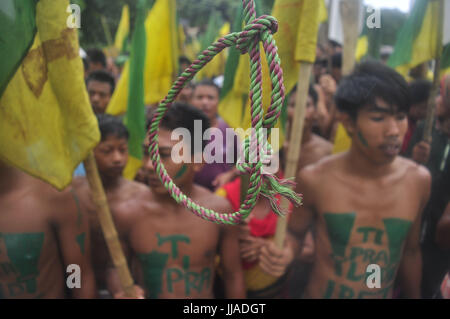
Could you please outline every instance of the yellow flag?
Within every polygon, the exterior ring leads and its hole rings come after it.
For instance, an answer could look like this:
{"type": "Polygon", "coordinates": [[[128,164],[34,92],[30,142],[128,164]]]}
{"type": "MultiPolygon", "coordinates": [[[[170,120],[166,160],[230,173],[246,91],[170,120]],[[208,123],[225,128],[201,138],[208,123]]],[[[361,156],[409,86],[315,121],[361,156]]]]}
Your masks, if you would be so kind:
{"type": "Polygon", "coordinates": [[[98,142],[100,138],[97,122],[90,105],[85,87],[83,76],[83,67],[79,54],[77,30],[68,28],[67,23],[68,15],[66,11],[70,1],[40,0],[36,5],[36,18],[37,32],[31,47],[0,98],[0,156],[1,160],[51,184],[61,190],[70,183],[75,168],[98,142]]]}
{"type": "Polygon", "coordinates": [[[201,47],[199,42],[197,38],[196,37],[192,37],[194,38],[191,38],[191,42],[184,45],[183,55],[185,55],[189,60],[194,61],[197,57],[198,54],[201,49],[199,48],[201,47]]]}
{"type": "MultiPolygon", "coordinates": [[[[221,54],[217,55],[204,67],[200,70],[196,76],[197,80],[201,80],[205,78],[212,78],[224,74],[225,63],[226,63],[227,52],[225,49],[221,54]]],[[[230,25],[228,22],[223,25],[219,31],[218,37],[214,40],[216,41],[220,38],[230,33],[230,25]]]]}
{"type": "Polygon", "coordinates": [[[128,5],[125,5],[122,10],[122,13],[118,28],[116,32],[114,44],[115,49],[116,48],[117,52],[121,52],[123,50],[124,46],[124,42],[128,39],[129,35],[130,25],[129,8],[128,5]]]}
{"type": "MultiPolygon", "coordinates": [[[[388,65],[396,69],[401,74],[406,77],[410,69],[422,63],[436,58],[437,38],[438,18],[440,14],[440,1],[424,0],[416,1],[407,20],[397,36],[397,42],[393,52],[388,61],[388,65]]],[[[444,14],[444,21],[449,20],[445,15],[445,9],[444,14]]],[[[443,1],[444,4],[448,1],[443,1]]]]}
{"type": "MultiPolygon", "coordinates": [[[[176,0],[157,0],[150,12],[145,23],[147,44],[146,49],[146,55],[144,75],[144,86],[145,90],[144,99],[146,105],[159,103],[167,94],[178,72],[178,58],[179,52],[176,19],[176,0]]],[[[127,62],[121,76],[107,109],[107,113],[117,115],[125,113],[127,105],[129,78],[129,62],[127,62]]]]}
{"type": "Polygon", "coordinates": [[[337,129],[332,152],[334,154],[340,153],[346,151],[350,148],[351,144],[351,139],[348,135],[342,123],[339,123],[337,129]]]}

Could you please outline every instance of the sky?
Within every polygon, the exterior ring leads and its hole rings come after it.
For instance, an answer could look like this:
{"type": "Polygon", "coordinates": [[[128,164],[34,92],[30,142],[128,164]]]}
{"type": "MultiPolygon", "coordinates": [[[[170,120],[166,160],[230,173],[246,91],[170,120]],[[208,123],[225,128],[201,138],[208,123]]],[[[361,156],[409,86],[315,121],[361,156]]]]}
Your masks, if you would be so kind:
{"type": "Polygon", "coordinates": [[[403,12],[408,12],[410,7],[410,4],[411,0],[394,0],[396,1],[390,0],[364,0],[365,4],[373,6],[375,8],[397,8],[403,12]]]}

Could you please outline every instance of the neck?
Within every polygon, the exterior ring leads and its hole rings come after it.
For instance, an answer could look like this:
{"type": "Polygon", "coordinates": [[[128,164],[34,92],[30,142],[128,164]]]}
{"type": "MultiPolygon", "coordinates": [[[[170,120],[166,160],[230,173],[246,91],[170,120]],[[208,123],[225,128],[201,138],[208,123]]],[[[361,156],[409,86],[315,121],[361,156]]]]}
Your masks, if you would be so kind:
{"type": "Polygon", "coordinates": [[[115,189],[119,187],[123,179],[123,177],[122,176],[114,177],[107,176],[100,174],[100,176],[104,190],[106,191],[110,191],[115,189]]]}
{"type": "Polygon", "coordinates": [[[213,127],[217,127],[218,123],[218,119],[216,115],[215,118],[214,116],[211,120],[210,118],[210,126],[213,127]]]}
{"type": "Polygon", "coordinates": [[[353,174],[365,177],[376,178],[384,176],[389,174],[392,170],[393,166],[393,162],[388,163],[384,164],[379,164],[375,163],[368,158],[362,151],[353,145],[352,145],[350,149],[346,154],[348,166],[348,168],[353,174]]]}

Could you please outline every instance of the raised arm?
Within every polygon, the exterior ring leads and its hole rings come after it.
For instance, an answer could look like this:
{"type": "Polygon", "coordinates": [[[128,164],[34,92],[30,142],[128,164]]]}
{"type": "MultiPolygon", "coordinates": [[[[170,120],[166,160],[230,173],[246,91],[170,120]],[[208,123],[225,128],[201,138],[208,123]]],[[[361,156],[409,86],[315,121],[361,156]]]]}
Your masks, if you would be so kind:
{"type": "Polygon", "coordinates": [[[436,241],[439,246],[443,249],[450,249],[450,202],[448,202],[444,212],[438,223],[436,231],[436,241]]]}

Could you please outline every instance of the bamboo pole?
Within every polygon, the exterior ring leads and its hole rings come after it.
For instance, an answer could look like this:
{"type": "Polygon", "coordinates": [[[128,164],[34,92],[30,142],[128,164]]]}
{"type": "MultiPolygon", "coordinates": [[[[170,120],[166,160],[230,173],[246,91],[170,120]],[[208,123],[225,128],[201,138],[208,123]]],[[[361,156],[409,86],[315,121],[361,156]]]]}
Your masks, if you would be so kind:
{"type": "Polygon", "coordinates": [[[341,0],[340,5],[340,12],[343,29],[344,37],[342,68],[342,74],[343,76],[347,75],[351,73],[354,67],[355,63],[355,54],[357,42],[359,21],[361,4],[361,0],[341,0]]]}
{"type": "MultiPolygon", "coordinates": [[[[297,89],[295,99],[295,107],[293,120],[290,135],[286,166],[285,177],[286,178],[296,177],[297,169],[297,164],[300,156],[301,144],[303,133],[304,121],[306,110],[306,104],[308,95],[309,81],[311,75],[313,64],[308,62],[301,62],[298,78],[297,89]]],[[[278,248],[282,248],[286,236],[287,224],[287,217],[279,217],[277,223],[274,241],[278,248]]],[[[281,200],[281,207],[284,211],[288,211],[289,207],[289,202],[284,196],[281,200]]]]}
{"type": "Polygon", "coordinates": [[[126,297],[135,298],[134,283],[128,268],[127,261],[123,253],[109,208],[107,200],[99,174],[93,153],[91,151],[90,153],[84,162],[86,173],[90,188],[93,194],[93,200],[97,208],[97,212],[100,224],[114,265],[118,272],[120,282],[126,297]]]}
{"type": "Polygon", "coordinates": [[[428,101],[427,110],[427,114],[425,120],[424,131],[423,136],[423,140],[431,144],[433,123],[435,115],[435,97],[438,93],[440,82],[440,57],[442,53],[443,45],[442,41],[443,35],[443,30],[444,8],[442,0],[438,0],[439,2],[439,14],[437,23],[436,44],[436,53],[434,71],[434,75],[432,89],[428,101]]]}
{"type": "MultiPolygon", "coordinates": [[[[294,117],[290,137],[287,159],[285,177],[288,178],[296,176],[297,164],[300,157],[301,145],[308,92],[310,75],[311,75],[312,63],[302,62],[300,68],[298,79],[298,86],[296,94],[294,117]]],[[[355,53],[358,34],[359,15],[361,2],[360,0],[341,0],[340,7],[341,18],[343,23],[344,33],[343,60],[342,74],[345,75],[351,72],[355,63],[355,53]]],[[[281,248],[282,247],[286,236],[287,222],[286,218],[278,218],[277,226],[274,240],[276,245],[281,248]]],[[[282,209],[287,210],[289,207],[289,202],[282,197],[281,204],[282,209]]]]}

